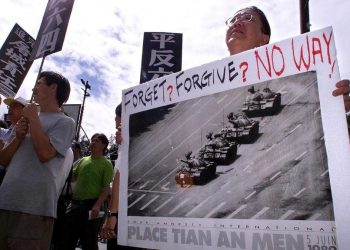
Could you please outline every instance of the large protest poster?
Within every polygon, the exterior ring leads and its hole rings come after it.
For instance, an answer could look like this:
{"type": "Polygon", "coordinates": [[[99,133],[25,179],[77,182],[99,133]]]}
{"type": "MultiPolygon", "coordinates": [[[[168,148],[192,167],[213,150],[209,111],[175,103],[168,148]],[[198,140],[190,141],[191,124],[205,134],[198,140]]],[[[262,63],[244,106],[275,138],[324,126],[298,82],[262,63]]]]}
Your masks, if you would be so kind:
{"type": "Polygon", "coordinates": [[[350,217],[347,208],[349,204],[350,170],[348,166],[350,149],[342,97],[334,98],[331,93],[339,77],[333,31],[330,27],[252,50],[204,65],[157,79],[123,91],[123,138],[121,158],[121,178],[118,239],[120,243],[134,246],[159,249],[344,249],[350,244],[349,233],[350,217]],[[146,121],[140,121],[137,117],[152,110],[153,115],[146,121]]]}

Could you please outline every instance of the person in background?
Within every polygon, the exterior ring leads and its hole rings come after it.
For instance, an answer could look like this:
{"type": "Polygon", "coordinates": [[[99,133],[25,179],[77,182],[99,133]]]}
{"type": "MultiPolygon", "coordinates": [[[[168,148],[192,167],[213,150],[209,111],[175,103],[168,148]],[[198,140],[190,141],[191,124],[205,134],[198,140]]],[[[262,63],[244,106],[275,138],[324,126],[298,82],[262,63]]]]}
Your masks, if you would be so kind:
{"type": "Polygon", "coordinates": [[[57,206],[57,202],[60,191],[66,178],[61,170],[67,151],[70,147],[75,133],[75,121],[61,112],[61,105],[68,100],[70,92],[70,83],[63,75],[50,71],[44,71],[39,74],[38,80],[33,89],[33,100],[40,106],[40,114],[35,103],[28,104],[23,109],[23,115],[15,125],[16,136],[0,151],[0,163],[8,168],[0,190],[0,250],[12,249],[45,250],[49,249],[57,206]]]}
{"type": "Polygon", "coordinates": [[[81,146],[79,142],[75,141],[72,144],[71,148],[73,152],[74,157],[73,164],[74,165],[82,158],[81,153],[81,146]]]}
{"type": "MultiPolygon", "coordinates": [[[[269,43],[271,34],[271,29],[268,21],[264,13],[258,8],[254,6],[250,6],[242,9],[238,11],[231,17],[226,20],[227,29],[226,32],[226,44],[229,51],[230,55],[234,55],[245,51],[251,49],[265,45],[269,43]]],[[[338,82],[335,87],[334,91],[332,92],[333,96],[343,96],[344,103],[346,112],[350,112],[350,99],[349,95],[350,91],[350,81],[347,79],[338,82]]]]}
{"type": "MultiPolygon", "coordinates": [[[[0,139],[2,142],[3,146],[10,142],[15,136],[15,126],[16,124],[22,116],[23,110],[24,107],[30,103],[21,97],[18,97],[16,98],[5,98],[4,102],[8,107],[8,119],[10,122],[11,126],[7,129],[0,128],[0,139]]],[[[1,184],[3,179],[6,173],[6,167],[1,165],[0,166],[0,186],[1,184]]]]}
{"type": "MultiPolygon", "coordinates": [[[[108,207],[108,212],[107,217],[102,227],[100,234],[102,238],[107,239],[107,250],[117,249],[118,245],[116,237],[117,231],[118,210],[119,202],[119,193],[120,175],[119,171],[120,163],[120,159],[119,148],[118,151],[118,156],[117,160],[115,164],[114,171],[115,173],[112,185],[112,190],[110,199],[108,207]]],[[[121,103],[116,107],[115,112],[116,136],[116,143],[120,145],[122,143],[121,130],[121,103]]]]}
{"type": "MultiPolygon", "coordinates": [[[[117,237],[118,223],[118,216],[119,196],[120,174],[119,170],[121,163],[120,153],[119,151],[120,147],[118,147],[118,157],[115,164],[114,171],[115,173],[112,185],[112,190],[110,199],[108,209],[107,217],[102,227],[100,234],[103,239],[107,239],[107,250],[124,249],[143,249],[141,248],[132,247],[126,246],[118,245],[117,237]]],[[[116,107],[115,112],[116,138],[116,143],[120,145],[122,143],[121,124],[122,113],[121,107],[121,103],[116,107]]]]}
{"type": "Polygon", "coordinates": [[[71,189],[69,185],[70,184],[71,172],[72,167],[74,158],[72,149],[70,147],[66,153],[63,165],[60,167],[63,174],[64,172],[64,176],[69,176],[65,179],[62,179],[62,183],[60,183],[61,188],[60,191],[57,206],[57,215],[54,222],[53,231],[51,239],[50,250],[60,249],[63,242],[63,238],[62,238],[64,230],[63,226],[64,226],[65,215],[68,207],[71,200],[71,195],[70,191],[71,189]]]}
{"type": "Polygon", "coordinates": [[[83,157],[73,169],[73,181],[74,185],[72,193],[73,197],[71,209],[67,212],[64,226],[63,247],[64,250],[74,250],[76,247],[79,239],[83,250],[98,250],[98,234],[101,223],[101,215],[104,203],[108,196],[113,175],[113,168],[111,162],[103,155],[106,153],[108,144],[109,143],[107,137],[103,134],[97,133],[92,136],[90,145],[91,155],[86,157],[83,157]]]}
{"type": "Polygon", "coordinates": [[[10,121],[10,125],[9,129],[1,131],[1,140],[2,138],[5,142],[10,142],[15,136],[15,129],[14,129],[16,124],[22,116],[24,107],[30,103],[22,97],[18,97],[16,98],[7,98],[3,101],[8,107],[8,120],[10,121]]]}

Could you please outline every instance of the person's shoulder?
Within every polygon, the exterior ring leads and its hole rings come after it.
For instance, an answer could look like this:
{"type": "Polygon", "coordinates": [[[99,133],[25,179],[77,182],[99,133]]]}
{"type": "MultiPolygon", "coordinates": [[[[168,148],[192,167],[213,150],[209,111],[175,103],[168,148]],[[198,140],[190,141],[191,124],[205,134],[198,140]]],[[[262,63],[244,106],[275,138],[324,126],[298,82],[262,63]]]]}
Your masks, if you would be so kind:
{"type": "Polygon", "coordinates": [[[105,166],[109,166],[107,167],[111,166],[113,168],[112,162],[107,158],[104,156],[103,158],[103,162],[107,165],[105,166]]]}
{"type": "Polygon", "coordinates": [[[81,157],[80,161],[81,159],[81,162],[89,160],[93,160],[92,159],[90,155],[89,156],[85,156],[81,157]]]}
{"type": "Polygon", "coordinates": [[[111,162],[106,156],[102,156],[104,157],[101,157],[102,161],[103,161],[107,163],[111,163],[111,162]]]}
{"type": "Polygon", "coordinates": [[[58,122],[66,125],[69,126],[75,127],[75,123],[74,119],[61,112],[57,113],[54,114],[54,119],[57,119],[58,122]]]}
{"type": "Polygon", "coordinates": [[[68,120],[66,121],[70,120],[74,121],[75,120],[64,113],[62,112],[41,112],[40,111],[39,116],[46,118],[56,119],[61,120],[68,120]]]}
{"type": "Polygon", "coordinates": [[[74,120],[74,119],[67,115],[61,112],[59,114],[58,112],[59,119],[60,119],[64,120],[68,122],[75,123],[74,120]]]}
{"type": "Polygon", "coordinates": [[[83,157],[82,157],[74,162],[73,165],[73,166],[77,166],[87,163],[91,160],[89,156],[85,156],[83,157]]]}

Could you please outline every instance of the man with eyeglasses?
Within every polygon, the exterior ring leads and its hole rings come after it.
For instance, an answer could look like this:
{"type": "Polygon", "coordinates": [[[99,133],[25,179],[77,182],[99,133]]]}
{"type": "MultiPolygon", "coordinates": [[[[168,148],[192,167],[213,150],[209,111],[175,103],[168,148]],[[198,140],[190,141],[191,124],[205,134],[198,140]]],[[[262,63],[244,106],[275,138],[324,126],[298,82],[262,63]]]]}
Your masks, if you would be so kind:
{"type": "MultiPolygon", "coordinates": [[[[4,129],[0,128],[0,139],[4,145],[5,145],[11,141],[15,136],[15,126],[18,121],[21,117],[23,112],[23,109],[29,102],[25,100],[25,99],[21,97],[16,97],[18,98],[10,98],[4,99],[4,103],[8,106],[8,120],[9,120],[11,124],[9,128],[10,129],[4,129]]],[[[0,186],[1,184],[6,172],[6,168],[4,166],[0,165],[0,186]]]]}
{"type": "MultiPolygon", "coordinates": [[[[258,8],[254,6],[251,6],[240,10],[236,12],[234,16],[226,20],[227,29],[226,32],[226,44],[231,55],[237,54],[244,51],[265,45],[269,43],[271,32],[270,26],[268,21],[264,13],[258,8]]],[[[333,96],[338,96],[343,95],[346,113],[350,111],[350,99],[349,95],[350,91],[350,81],[347,79],[339,81],[336,85],[336,89],[332,92],[333,96]]]]}

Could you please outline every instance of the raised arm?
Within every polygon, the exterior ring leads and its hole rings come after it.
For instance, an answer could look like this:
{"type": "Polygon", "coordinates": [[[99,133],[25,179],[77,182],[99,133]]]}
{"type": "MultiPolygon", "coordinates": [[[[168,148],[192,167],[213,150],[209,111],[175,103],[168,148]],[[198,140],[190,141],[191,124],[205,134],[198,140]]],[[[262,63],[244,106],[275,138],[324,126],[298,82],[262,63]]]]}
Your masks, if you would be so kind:
{"type": "Polygon", "coordinates": [[[46,162],[53,158],[57,153],[56,149],[51,145],[49,138],[44,132],[42,127],[40,121],[36,105],[34,104],[28,104],[23,110],[23,116],[28,119],[30,126],[29,132],[31,135],[33,146],[38,158],[41,162],[46,162]]]}
{"type": "Polygon", "coordinates": [[[15,126],[16,131],[16,135],[11,141],[11,142],[1,149],[0,150],[0,164],[6,167],[8,166],[13,156],[24,139],[28,131],[28,121],[23,116],[17,123],[15,126]]]}

